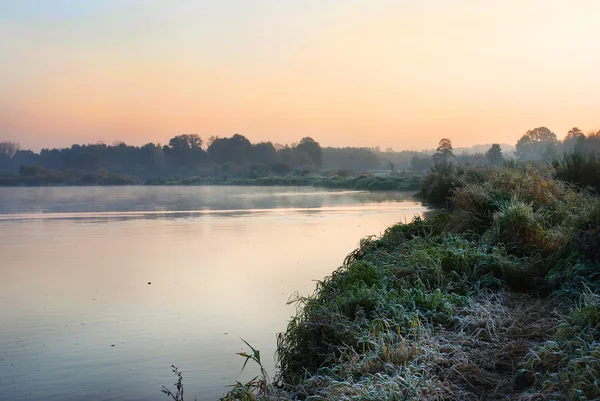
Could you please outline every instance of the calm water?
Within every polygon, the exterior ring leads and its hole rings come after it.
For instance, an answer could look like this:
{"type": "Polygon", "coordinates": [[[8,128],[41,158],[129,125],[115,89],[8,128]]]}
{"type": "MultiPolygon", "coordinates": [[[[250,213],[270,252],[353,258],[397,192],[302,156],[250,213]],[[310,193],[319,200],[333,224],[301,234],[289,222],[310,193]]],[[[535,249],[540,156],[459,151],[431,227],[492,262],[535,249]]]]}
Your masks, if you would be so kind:
{"type": "Polygon", "coordinates": [[[114,188],[93,187],[89,188],[0,188],[0,400],[169,400],[159,392],[162,385],[172,386],[171,363],[183,370],[186,399],[215,400],[226,391],[225,386],[238,380],[249,379],[258,373],[252,366],[241,376],[242,359],[234,353],[245,350],[241,337],[260,350],[268,368],[273,371],[276,333],[283,331],[295,308],[285,303],[296,290],[304,296],[314,291],[315,281],[333,272],[364,235],[378,234],[395,222],[408,220],[425,210],[404,193],[335,192],[310,188],[204,187],[136,187],[114,188]]]}

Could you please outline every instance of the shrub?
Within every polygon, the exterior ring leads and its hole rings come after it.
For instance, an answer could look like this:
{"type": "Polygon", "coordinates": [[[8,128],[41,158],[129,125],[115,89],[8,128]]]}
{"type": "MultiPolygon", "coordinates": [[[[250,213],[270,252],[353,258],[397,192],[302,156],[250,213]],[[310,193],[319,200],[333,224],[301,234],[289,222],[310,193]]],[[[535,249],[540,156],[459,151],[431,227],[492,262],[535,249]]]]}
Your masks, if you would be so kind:
{"type": "Polygon", "coordinates": [[[584,154],[577,152],[563,154],[561,158],[554,160],[552,164],[555,171],[555,175],[558,179],[569,182],[576,185],[581,188],[592,187],[598,194],[600,191],[600,155],[596,152],[592,152],[588,154],[584,154]]]}

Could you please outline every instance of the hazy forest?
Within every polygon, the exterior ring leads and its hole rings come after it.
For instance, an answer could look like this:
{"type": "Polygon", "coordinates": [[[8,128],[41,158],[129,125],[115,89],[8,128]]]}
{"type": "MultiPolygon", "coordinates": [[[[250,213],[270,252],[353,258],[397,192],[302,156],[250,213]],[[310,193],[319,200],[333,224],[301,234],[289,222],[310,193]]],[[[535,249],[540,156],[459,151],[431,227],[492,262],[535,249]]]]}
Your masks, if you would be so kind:
{"type": "Polygon", "coordinates": [[[270,142],[251,143],[246,137],[236,134],[231,137],[211,137],[206,141],[197,135],[179,135],[170,139],[167,145],[149,143],[139,147],[123,143],[75,145],[61,149],[43,149],[38,153],[20,148],[18,142],[0,141],[0,185],[116,185],[146,183],[200,182],[208,178],[215,180],[240,179],[254,179],[272,176],[304,176],[317,174],[343,177],[367,173],[426,172],[438,162],[441,148],[443,161],[457,165],[474,166],[500,165],[506,161],[551,161],[564,152],[588,153],[600,150],[600,132],[585,134],[577,128],[571,129],[561,141],[545,126],[526,131],[513,148],[509,145],[478,145],[468,149],[453,149],[450,139],[443,139],[437,149],[421,151],[395,151],[391,149],[340,147],[323,147],[314,139],[306,137],[291,145],[274,144],[270,142]]]}

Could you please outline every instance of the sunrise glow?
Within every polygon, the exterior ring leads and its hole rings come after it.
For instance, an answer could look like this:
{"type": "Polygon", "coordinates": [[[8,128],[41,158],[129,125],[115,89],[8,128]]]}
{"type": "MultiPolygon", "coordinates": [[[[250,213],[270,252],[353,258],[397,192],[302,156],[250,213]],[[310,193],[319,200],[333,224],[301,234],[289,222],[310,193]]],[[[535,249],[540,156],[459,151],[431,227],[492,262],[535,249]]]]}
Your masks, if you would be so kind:
{"type": "Polygon", "coordinates": [[[551,128],[561,139],[573,125],[587,131],[599,129],[600,79],[600,2],[594,0],[562,1],[515,0],[494,2],[464,0],[450,1],[329,0],[285,1],[140,1],[128,0],[82,1],[4,0],[0,2],[0,50],[5,57],[0,65],[0,126],[2,139],[18,141],[25,148],[59,147],[77,143],[122,140],[137,146],[150,141],[163,143],[178,133],[195,133],[201,136],[243,134],[253,141],[293,142],[310,135],[326,146],[378,146],[399,149],[434,148],[440,137],[451,137],[456,146],[496,142],[513,144],[528,129],[543,125],[551,128]]]}

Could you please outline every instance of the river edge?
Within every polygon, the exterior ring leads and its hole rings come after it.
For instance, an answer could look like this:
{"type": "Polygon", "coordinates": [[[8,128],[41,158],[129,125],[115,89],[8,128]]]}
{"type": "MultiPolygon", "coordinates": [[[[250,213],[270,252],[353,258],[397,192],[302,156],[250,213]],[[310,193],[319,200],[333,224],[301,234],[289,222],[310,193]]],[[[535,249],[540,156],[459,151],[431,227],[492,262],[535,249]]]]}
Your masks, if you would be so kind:
{"type": "Polygon", "coordinates": [[[320,282],[312,296],[295,299],[297,314],[278,338],[278,371],[274,378],[267,377],[261,367],[259,356],[252,347],[242,355],[255,365],[246,367],[258,373],[257,378],[247,383],[238,383],[221,400],[289,400],[440,399],[478,400],[482,398],[532,400],[546,397],[568,399],[577,394],[579,399],[597,399],[600,395],[600,386],[597,381],[600,365],[597,343],[600,339],[600,283],[596,280],[599,260],[592,250],[600,235],[600,201],[537,169],[499,169],[485,172],[486,178],[455,189],[452,210],[431,211],[425,218],[391,227],[379,238],[364,238],[359,247],[348,256],[341,267],[320,282]]]}
{"type": "Polygon", "coordinates": [[[250,186],[312,186],[322,188],[379,191],[414,191],[419,190],[422,182],[422,174],[414,173],[399,173],[394,175],[381,176],[365,175],[354,177],[326,176],[272,176],[252,178],[231,178],[197,177],[186,178],[174,177],[159,177],[148,180],[142,183],[137,177],[111,174],[107,175],[88,174],[81,176],[21,176],[17,175],[0,177],[0,186],[9,187],[64,186],[127,186],[150,185],[182,185],[186,186],[199,185],[250,186]]]}

